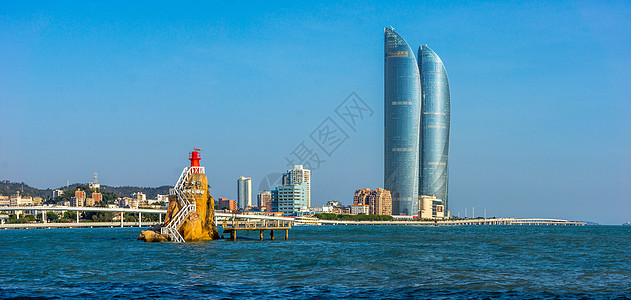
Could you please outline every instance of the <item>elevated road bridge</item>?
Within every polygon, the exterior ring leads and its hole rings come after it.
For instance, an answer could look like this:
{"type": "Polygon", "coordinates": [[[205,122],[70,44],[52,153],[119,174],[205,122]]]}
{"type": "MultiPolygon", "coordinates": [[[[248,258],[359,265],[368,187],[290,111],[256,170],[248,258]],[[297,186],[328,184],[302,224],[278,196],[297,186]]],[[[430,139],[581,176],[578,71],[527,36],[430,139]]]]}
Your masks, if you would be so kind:
{"type": "MultiPolygon", "coordinates": [[[[530,218],[497,218],[495,219],[476,219],[454,220],[423,221],[411,220],[373,221],[353,221],[331,220],[319,220],[318,223],[324,225],[406,225],[417,226],[422,225],[429,226],[436,225],[443,226],[448,225],[452,226],[457,225],[556,225],[583,226],[587,223],[578,221],[571,221],[560,219],[530,218]]],[[[82,207],[52,206],[22,206],[20,207],[0,207],[0,212],[23,211],[29,211],[37,213],[42,213],[44,222],[46,221],[44,212],[49,211],[63,212],[67,211],[86,212],[102,212],[133,213],[139,215],[139,222],[134,222],[142,227],[142,214],[159,214],[159,222],[155,224],[161,223],[162,217],[167,212],[165,209],[131,208],[82,207]]],[[[266,220],[290,221],[294,224],[301,225],[300,221],[290,217],[271,216],[250,214],[241,214],[223,213],[217,212],[215,215],[217,221],[230,220],[234,218],[239,219],[266,220]]],[[[121,227],[126,226],[121,219],[121,223],[116,223],[121,227]]],[[[77,224],[79,220],[77,213],[77,224]]],[[[217,222],[218,226],[222,223],[217,222]]],[[[146,222],[145,225],[151,225],[146,222]]]]}

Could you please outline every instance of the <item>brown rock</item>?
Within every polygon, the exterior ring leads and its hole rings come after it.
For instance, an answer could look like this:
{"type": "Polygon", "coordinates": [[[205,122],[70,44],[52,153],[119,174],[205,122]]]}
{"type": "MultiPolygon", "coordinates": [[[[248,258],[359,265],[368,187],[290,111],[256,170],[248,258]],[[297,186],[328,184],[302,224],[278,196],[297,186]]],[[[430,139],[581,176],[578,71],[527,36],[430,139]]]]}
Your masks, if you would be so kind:
{"type": "MultiPolygon", "coordinates": [[[[186,242],[204,241],[218,239],[219,235],[216,227],[214,215],[214,200],[208,190],[208,184],[206,175],[199,173],[191,173],[184,187],[186,194],[196,205],[196,212],[190,213],[178,230],[186,242]]],[[[181,209],[181,205],[176,196],[172,194],[169,198],[169,203],[167,209],[167,213],[164,220],[164,225],[168,224],[176,213],[181,209]]],[[[139,239],[150,242],[166,241],[161,239],[167,235],[161,235],[158,227],[154,229],[142,232],[139,239]],[[155,240],[155,236],[161,236],[155,240]],[[147,233],[149,231],[154,233],[147,233]]]]}

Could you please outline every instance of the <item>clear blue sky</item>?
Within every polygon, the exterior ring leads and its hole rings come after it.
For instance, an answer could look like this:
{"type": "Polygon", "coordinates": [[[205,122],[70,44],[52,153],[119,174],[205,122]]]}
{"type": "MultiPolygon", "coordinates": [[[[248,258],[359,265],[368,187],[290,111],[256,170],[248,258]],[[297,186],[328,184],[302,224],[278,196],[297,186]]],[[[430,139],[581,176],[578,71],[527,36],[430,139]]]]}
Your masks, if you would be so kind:
{"type": "Polygon", "coordinates": [[[427,43],[443,60],[450,78],[452,114],[450,165],[450,209],[463,217],[465,207],[481,215],[486,207],[488,216],[555,217],[618,224],[631,219],[631,5],[628,1],[586,2],[562,1],[514,4],[499,2],[418,3],[414,1],[362,2],[356,5],[333,2],[284,3],[225,1],[221,4],[129,2],[99,4],[82,1],[26,3],[0,3],[0,179],[24,182],[42,188],[92,180],[92,172],[99,172],[102,184],[152,186],[173,184],[188,161],[188,151],[200,146],[214,196],[235,198],[238,176],[252,176],[255,193],[265,174],[286,170],[285,157],[328,116],[335,118],[334,108],[352,92],[356,92],[375,112],[346,133],[350,136],[313,174],[313,203],[318,206],[332,199],[351,204],[354,189],[383,186],[383,27],[392,25],[414,48],[427,43]]]}

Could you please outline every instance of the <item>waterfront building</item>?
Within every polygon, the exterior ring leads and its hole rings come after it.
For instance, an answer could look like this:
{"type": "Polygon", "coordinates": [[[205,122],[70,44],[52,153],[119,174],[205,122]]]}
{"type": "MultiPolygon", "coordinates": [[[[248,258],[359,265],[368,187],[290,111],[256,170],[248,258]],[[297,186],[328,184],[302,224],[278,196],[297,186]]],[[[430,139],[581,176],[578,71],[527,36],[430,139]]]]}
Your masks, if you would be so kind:
{"type": "Polygon", "coordinates": [[[365,189],[356,190],[356,191],[353,198],[353,205],[361,205],[368,204],[368,198],[372,191],[368,188],[363,188],[365,189]]]}
{"type": "Polygon", "coordinates": [[[381,215],[392,215],[392,199],[390,191],[386,190],[382,188],[377,188],[373,191],[368,188],[365,188],[360,190],[356,190],[353,201],[353,205],[369,205],[369,210],[368,214],[381,215]]]}
{"type": "Polygon", "coordinates": [[[33,205],[37,206],[42,204],[43,200],[41,197],[32,197],[33,205]]]}
{"type": "Polygon", "coordinates": [[[252,206],[252,199],[251,178],[241,176],[238,180],[238,198],[237,196],[238,208],[245,209],[252,206]]]}
{"type": "Polygon", "coordinates": [[[307,182],[303,182],[299,184],[284,185],[276,187],[271,193],[272,198],[271,205],[271,211],[276,212],[281,212],[285,215],[295,215],[302,211],[308,211],[308,199],[307,201],[308,187],[307,182]]]}
{"type": "Polygon", "coordinates": [[[333,213],[334,211],[334,207],[330,206],[325,206],[321,207],[309,207],[309,212],[314,213],[333,213]]]}
{"type": "Polygon", "coordinates": [[[95,199],[93,198],[86,198],[85,201],[85,206],[87,207],[91,207],[95,205],[95,199]]]}
{"type": "Polygon", "coordinates": [[[441,200],[444,207],[448,209],[448,163],[450,120],[450,94],[448,77],[443,62],[435,52],[425,44],[418,49],[418,62],[421,73],[422,99],[421,111],[420,166],[419,189],[419,195],[432,195],[441,200]]]}
{"type": "Polygon", "coordinates": [[[376,215],[392,215],[392,199],[390,191],[386,190],[382,188],[376,188],[375,191],[372,191],[368,198],[368,204],[370,209],[369,214],[376,215]]]}
{"type": "Polygon", "coordinates": [[[418,213],[419,158],[421,110],[421,87],[420,74],[415,54],[405,40],[391,28],[385,28],[384,57],[384,148],[384,188],[391,192],[393,214],[412,215],[418,213]]]}
{"type": "Polygon", "coordinates": [[[237,210],[238,207],[237,202],[236,200],[230,200],[226,198],[218,198],[217,206],[221,209],[226,208],[230,210],[231,211],[237,210]]]}
{"type": "Polygon", "coordinates": [[[271,192],[269,191],[264,190],[264,191],[258,194],[257,197],[257,204],[259,208],[263,211],[267,211],[267,212],[271,211],[271,203],[272,199],[271,192]]]}
{"type": "Polygon", "coordinates": [[[294,165],[293,169],[289,169],[286,173],[283,174],[282,179],[282,185],[295,185],[303,183],[306,183],[307,189],[307,207],[311,207],[311,181],[310,170],[303,167],[303,165],[294,165]]]}
{"type": "Polygon", "coordinates": [[[445,207],[442,200],[437,198],[432,195],[421,195],[420,200],[420,205],[419,214],[420,218],[425,219],[443,219],[447,216],[448,219],[449,214],[446,215],[445,207]]]}
{"type": "Polygon", "coordinates": [[[350,208],[350,213],[354,215],[361,215],[359,214],[368,215],[369,213],[369,209],[370,211],[369,205],[358,204],[356,205],[351,205],[350,208]]]}

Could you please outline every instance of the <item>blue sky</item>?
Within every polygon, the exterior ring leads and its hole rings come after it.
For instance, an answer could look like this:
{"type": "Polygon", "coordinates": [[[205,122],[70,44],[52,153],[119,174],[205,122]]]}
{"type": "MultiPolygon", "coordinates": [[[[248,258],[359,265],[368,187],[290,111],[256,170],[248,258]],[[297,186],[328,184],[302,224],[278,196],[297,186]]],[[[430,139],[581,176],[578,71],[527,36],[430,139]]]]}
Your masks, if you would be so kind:
{"type": "Polygon", "coordinates": [[[336,118],[334,109],[353,91],[375,111],[347,133],[349,137],[313,174],[313,203],[319,205],[333,199],[349,204],[355,189],[383,186],[383,27],[392,26],[415,48],[426,43],[442,58],[449,75],[451,90],[450,209],[455,216],[474,206],[477,216],[487,209],[487,216],[554,217],[618,224],[631,219],[631,84],[631,4],[625,1],[595,2],[433,2],[397,1],[348,4],[336,2],[224,2],[216,4],[189,3],[68,2],[0,3],[0,179],[20,181],[42,188],[89,181],[97,171],[103,184],[153,186],[173,184],[188,161],[187,153],[200,146],[214,196],[235,198],[238,176],[251,176],[256,191],[265,175],[286,170],[286,158],[326,117],[336,118]]]}

